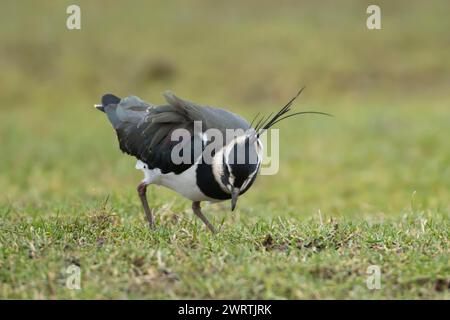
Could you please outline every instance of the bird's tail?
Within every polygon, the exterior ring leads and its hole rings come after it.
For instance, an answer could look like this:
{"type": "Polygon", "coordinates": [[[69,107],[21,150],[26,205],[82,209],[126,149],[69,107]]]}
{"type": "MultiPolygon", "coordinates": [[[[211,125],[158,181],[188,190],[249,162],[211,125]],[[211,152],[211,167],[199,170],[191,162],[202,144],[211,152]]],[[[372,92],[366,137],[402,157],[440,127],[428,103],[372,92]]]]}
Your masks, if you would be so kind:
{"type": "Polygon", "coordinates": [[[101,104],[98,104],[94,105],[97,109],[103,112],[105,112],[105,107],[109,105],[116,105],[120,103],[121,99],[118,97],[112,94],[107,94],[103,95],[101,100],[101,104]]]}

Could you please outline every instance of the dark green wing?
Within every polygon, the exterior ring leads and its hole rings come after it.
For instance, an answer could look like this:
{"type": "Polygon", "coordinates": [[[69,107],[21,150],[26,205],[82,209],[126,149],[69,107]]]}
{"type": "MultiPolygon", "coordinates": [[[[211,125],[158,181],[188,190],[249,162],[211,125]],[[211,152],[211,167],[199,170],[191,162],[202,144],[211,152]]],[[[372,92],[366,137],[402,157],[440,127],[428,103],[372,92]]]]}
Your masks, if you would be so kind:
{"type": "Polygon", "coordinates": [[[164,94],[168,105],[155,106],[147,103],[135,96],[131,96],[123,99],[117,104],[110,104],[103,107],[116,131],[120,147],[122,151],[137,158],[147,164],[150,169],[158,168],[164,173],[173,172],[177,174],[187,170],[199,156],[205,146],[202,137],[194,135],[194,121],[201,121],[203,132],[210,128],[216,128],[225,134],[226,129],[249,129],[249,124],[239,116],[224,110],[210,107],[204,107],[177,97],[169,91],[164,94]],[[191,134],[191,158],[189,163],[174,164],[171,155],[174,147],[180,141],[172,141],[171,136],[174,130],[184,128],[191,134]],[[201,146],[195,150],[194,146],[201,146]]]}

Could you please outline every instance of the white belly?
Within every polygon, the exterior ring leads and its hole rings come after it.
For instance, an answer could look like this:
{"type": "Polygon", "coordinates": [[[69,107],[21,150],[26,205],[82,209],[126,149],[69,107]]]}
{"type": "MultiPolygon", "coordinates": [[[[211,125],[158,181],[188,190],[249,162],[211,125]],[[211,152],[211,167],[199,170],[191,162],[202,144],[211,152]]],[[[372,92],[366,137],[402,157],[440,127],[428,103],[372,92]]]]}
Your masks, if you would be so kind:
{"type": "Polygon", "coordinates": [[[196,172],[197,164],[195,164],[185,171],[178,175],[173,173],[162,174],[160,169],[149,169],[142,161],[138,160],[136,164],[136,169],[141,169],[144,173],[144,178],[143,182],[147,184],[154,184],[166,187],[193,201],[220,201],[208,197],[199,189],[196,183],[196,172]]]}

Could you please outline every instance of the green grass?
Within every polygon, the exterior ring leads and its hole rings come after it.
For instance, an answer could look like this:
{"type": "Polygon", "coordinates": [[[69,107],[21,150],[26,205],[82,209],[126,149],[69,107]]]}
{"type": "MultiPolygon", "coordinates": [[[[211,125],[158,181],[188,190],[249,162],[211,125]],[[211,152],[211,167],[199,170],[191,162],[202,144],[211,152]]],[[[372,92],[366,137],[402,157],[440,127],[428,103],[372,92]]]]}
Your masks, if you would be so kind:
{"type": "Polygon", "coordinates": [[[344,0],[337,8],[332,1],[319,4],[288,1],[276,6],[267,1],[245,2],[231,1],[212,5],[209,1],[169,2],[111,4],[105,12],[101,4],[82,0],[82,31],[65,30],[65,7],[73,2],[8,1],[3,4],[6,15],[0,19],[1,56],[0,105],[0,298],[238,298],[449,299],[450,267],[450,157],[449,94],[450,76],[447,1],[434,1],[431,6],[417,1],[381,2],[383,31],[365,30],[365,9],[369,3],[344,0]],[[261,176],[249,192],[238,201],[238,211],[231,213],[229,202],[204,206],[204,212],[222,232],[213,237],[190,211],[190,203],[168,190],[151,186],[147,195],[157,217],[157,230],[149,232],[135,189],[141,178],[131,158],[121,153],[106,117],[91,107],[105,91],[122,95],[135,94],[154,103],[162,102],[161,92],[169,88],[182,97],[204,104],[222,105],[250,119],[259,111],[269,112],[285,103],[303,85],[308,86],[294,108],[333,113],[334,119],[310,116],[280,123],[280,172],[274,176],[261,176]],[[66,289],[66,268],[73,264],[81,267],[81,290],[66,289]],[[370,290],[366,287],[367,269],[372,264],[381,268],[381,290],[370,290]]]}
{"type": "Polygon", "coordinates": [[[152,233],[147,230],[140,216],[124,214],[123,210],[96,209],[69,205],[65,210],[72,213],[71,217],[56,215],[52,218],[30,218],[30,210],[17,214],[12,210],[5,214],[13,225],[3,229],[2,267],[0,275],[4,282],[1,293],[3,297],[14,298],[238,298],[254,299],[311,298],[448,298],[448,221],[439,216],[422,213],[406,213],[401,217],[380,222],[354,221],[350,219],[309,219],[275,218],[270,221],[249,217],[229,216],[221,226],[221,231],[216,237],[206,232],[203,225],[184,212],[173,213],[166,208],[158,208],[158,229],[152,233]],[[81,267],[81,291],[65,289],[66,269],[71,263],[81,267]],[[381,266],[381,290],[369,290],[366,286],[366,270],[371,265],[381,266]]]}

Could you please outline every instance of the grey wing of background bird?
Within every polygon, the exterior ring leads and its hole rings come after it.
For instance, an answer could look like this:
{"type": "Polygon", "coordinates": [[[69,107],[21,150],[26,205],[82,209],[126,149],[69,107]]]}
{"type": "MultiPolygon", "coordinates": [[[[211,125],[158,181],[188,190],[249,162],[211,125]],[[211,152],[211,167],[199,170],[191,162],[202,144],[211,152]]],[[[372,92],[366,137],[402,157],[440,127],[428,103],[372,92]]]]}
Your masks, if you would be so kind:
{"type": "Polygon", "coordinates": [[[134,156],[148,165],[150,169],[159,168],[164,173],[171,172],[180,173],[189,168],[202,151],[204,146],[201,136],[194,135],[194,121],[201,121],[203,131],[213,127],[225,133],[225,129],[246,129],[250,126],[244,119],[227,111],[210,107],[203,107],[196,104],[179,98],[169,91],[164,94],[169,105],[155,106],[147,103],[135,96],[131,96],[123,99],[117,104],[110,104],[104,108],[117,133],[121,150],[126,153],[134,156]],[[190,133],[191,151],[190,162],[178,164],[173,163],[171,156],[173,147],[180,142],[171,140],[172,132],[177,129],[185,129],[190,133]],[[200,150],[193,146],[201,146],[200,150]]]}

